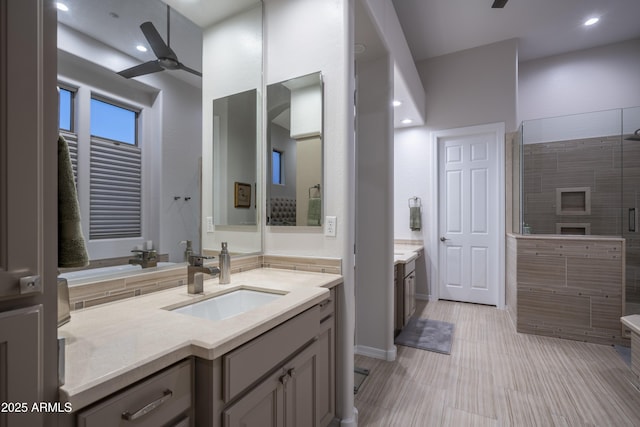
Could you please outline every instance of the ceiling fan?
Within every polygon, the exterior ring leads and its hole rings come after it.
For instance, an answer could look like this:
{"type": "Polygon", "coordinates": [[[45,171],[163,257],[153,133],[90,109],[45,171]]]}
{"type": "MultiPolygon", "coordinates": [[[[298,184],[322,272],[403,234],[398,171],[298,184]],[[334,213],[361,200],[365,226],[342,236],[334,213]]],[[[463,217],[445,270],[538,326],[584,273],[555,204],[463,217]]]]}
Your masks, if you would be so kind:
{"type": "Polygon", "coordinates": [[[504,8],[508,0],[495,0],[492,5],[492,8],[504,8]]]}
{"type": "Polygon", "coordinates": [[[162,71],[167,70],[183,70],[198,76],[202,77],[201,73],[193,69],[186,66],[179,61],[176,54],[170,47],[170,8],[167,4],[167,43],[165,43],[152,22],[148,21],[141,24],[140,27],[142,31],[157,59],[126,69],[117,73],[126,78],[130,78],[162,71]]]}

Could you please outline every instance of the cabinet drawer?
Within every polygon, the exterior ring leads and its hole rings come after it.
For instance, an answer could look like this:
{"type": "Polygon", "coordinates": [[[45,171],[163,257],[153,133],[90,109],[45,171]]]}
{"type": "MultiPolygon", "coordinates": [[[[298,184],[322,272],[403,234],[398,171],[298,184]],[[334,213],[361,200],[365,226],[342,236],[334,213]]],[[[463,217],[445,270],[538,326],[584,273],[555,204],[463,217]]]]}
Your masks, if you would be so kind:
{"type": "Polygon", "coordinates": [[[227,402],[235,397],[245,389],[273,369],[309,341],[318,335],[320,323],[320,309],[318,305],[308,310],[267,332],[235,350],[223,356],[223,400],[227,402]]]}
{"type": "Polygon", "coordinates": [[[335,308],[335,296],[336,298],[335,288],[330,289],[330,295],[328,299],[324,301],[319,304],[320,310],[320,319],[323,320],[330,316],[334,314],[335,308]]]}
{"type": "Polygon", "coordinates": [[[183,425],[189,417],[192,404],[192,365],[191,360],[186,360],[173,367],[152,376],[140,383],[101,402],[90,408],[80,412],[77,419],[79,427],[147,426],[151,427],[183,425]]]}
{"type": "Polygon", "coordinates": [[[413,260],[405,264],[404,269],[404,277],[406,277],[415,271],[415,260],[413,260]]]}

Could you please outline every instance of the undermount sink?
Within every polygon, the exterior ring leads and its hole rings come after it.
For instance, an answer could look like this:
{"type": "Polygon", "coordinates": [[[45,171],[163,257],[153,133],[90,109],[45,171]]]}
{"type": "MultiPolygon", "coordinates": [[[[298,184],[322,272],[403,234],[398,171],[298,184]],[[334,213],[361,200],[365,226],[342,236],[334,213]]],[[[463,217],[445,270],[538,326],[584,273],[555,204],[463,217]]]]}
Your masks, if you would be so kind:
{"type": "Polygon", "coordinates": [[[283,296],[284,295],[245,289],[240,289],[228,293],[171,310],[171,311],[196,317],[212,320],[223,320],[246,312],[266,304],[283,296]]]}

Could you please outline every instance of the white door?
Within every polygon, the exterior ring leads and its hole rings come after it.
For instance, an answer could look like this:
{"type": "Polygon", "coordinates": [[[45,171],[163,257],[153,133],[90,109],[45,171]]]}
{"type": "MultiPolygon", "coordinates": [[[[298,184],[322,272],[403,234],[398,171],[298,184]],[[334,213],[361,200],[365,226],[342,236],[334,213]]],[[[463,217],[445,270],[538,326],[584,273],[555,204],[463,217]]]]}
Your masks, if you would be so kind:
{"type": "Polygon", "coordinates": [[[439,211],[439,298],[444,299],[493,305],[501,305],[498,297],[501,277],[498,273],[501,264],[500,231],[503,227],[504,203],[499,203],[499,178],[498,143],[504,140],[504,132],[488,125],[442,132],[436,137],[438,153],[439,211]]]}

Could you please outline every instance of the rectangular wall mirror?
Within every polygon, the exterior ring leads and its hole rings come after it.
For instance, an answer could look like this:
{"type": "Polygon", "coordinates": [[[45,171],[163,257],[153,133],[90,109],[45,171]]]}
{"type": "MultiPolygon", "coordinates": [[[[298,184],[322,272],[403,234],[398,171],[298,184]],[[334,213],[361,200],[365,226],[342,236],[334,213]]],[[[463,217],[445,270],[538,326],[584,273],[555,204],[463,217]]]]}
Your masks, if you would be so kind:
{"type": "Polygon", "coordinates": [[[323,145],[322,141],[323,121],[323,85],[321,73],[317,72],[267,86],[267,148],[268,164],[266,177],[267,183],[266,212],[268,226],[322,226],[323,198],[323,145]]]}
{"type": "Polygon", "coordinates": [[[257,226],[256,201],[257,135],[257,91],[254,89],[240,93],[217,99],[213,101],[213,159],[214,163],[213,176],[213,215],[215,226],[239,226],[246,225],[257,226]]]}

